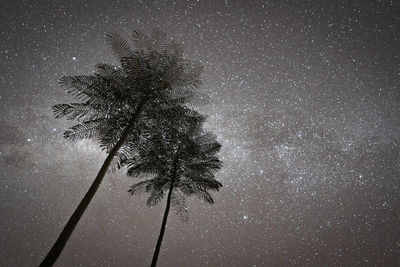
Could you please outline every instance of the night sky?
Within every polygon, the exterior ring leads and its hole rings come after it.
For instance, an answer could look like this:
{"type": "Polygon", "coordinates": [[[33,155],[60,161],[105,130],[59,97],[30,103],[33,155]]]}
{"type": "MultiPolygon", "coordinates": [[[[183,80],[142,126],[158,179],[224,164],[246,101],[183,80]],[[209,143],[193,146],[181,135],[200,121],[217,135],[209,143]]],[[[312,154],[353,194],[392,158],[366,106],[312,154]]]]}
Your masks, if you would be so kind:
{"type": "MultiPolygon", "coordinates": [[[[171,212],[158,263],[163,266],[395,266],[400,264],[400,1],[377,0],[341,1],[326,0],[292,1],[192,1],[22,1],[0,0],[0,266],[37,266],[49,250],[96,175],[106,155],[93,140],[70,142],[62,139],[62,132],[74,122],[53,119],[51,105],[74,101],[56,84],[63,75],[91,74],[96,63],[117,63],[104,39],[105,34],[117,31],[128,37],[133,30],[142,29],[148,32],[158,26],[171,37],[183,43],[186,57],[204,63],[202,90],[212,97],[209,105],[196,108],[208,116],[206,127],[214,132],[223,146],[219,156],[225,165],[215,178],[225,186],[214,195],[215,204],[210,206],[194,198],[188,200],[189,220],[186,224],[171,212]]],[[[148,266],[156,243],[166,200],[152,209],[145,205],[146,195],[131,197],[126,191],[134,182],[120,171],[106,177],[59,259],[56,266],[148,266]]]]}

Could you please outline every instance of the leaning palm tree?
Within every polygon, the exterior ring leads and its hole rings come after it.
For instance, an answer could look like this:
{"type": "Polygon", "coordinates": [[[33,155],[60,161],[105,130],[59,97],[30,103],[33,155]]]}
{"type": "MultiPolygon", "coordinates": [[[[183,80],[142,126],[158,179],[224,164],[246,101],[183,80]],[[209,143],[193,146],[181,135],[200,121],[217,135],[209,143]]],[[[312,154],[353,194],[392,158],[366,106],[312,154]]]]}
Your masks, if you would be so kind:
{"type": "MultiPolygon", "coordinates": [[[[133,48],[120,35],[115,33],[107,35],[106,39],[121,66],[106,64],[97,64],[95,73],[91,75],[65,76],[60,79],[59,83],[67,92],[78,99],[77,103],[55,105],[53,109],[56,118],[64,117],[70,120],[77,120],[81,122],[65,131],[64,137],[69,140],[77,140],[85,138],[93,138],[99,141],[101,146],[108,154],[94,181],[65,226],[58,238],[40,266],[52,266],[58,258],[74,229],[93,197],[117,153],[127,154],[132,150],[131,143],[125,142],[135,136],[137,129],[136,125],[139,119],[150,118],[154,111],[170,110],[188,103],[198,104],[203,102],[206,97],[197,91],[201,82],[199,78],[203,67],[185,59],[180,45],[173,41],[167,39],[165,34],[156,28],[149,35],[139,31],[134,31],[131,37],[133,48]]],[[[159,116],[163,112],[156,112],[159,116]]]]}
{"type": "Polygon", "coordinates": [[[194,119],[184,125],[181,123],[170,124],[170,122],[162,123],[158,123],[158,129],[150,131],[151,135],[140,147],[136,156],[122,161],[122,166],[127,166],[127,172],[128,176],[136,177],[145,174],[154,176],[152,178],[135,184],[128,190],[132,195],[145,192],[150,194],[146,204],[149,206],[154,206],[168,193],[166,207],[164,214],[161,228],[152,261],[151,266],[156,266],[157,261],[165,230],[168,216],[171,204],[175,209],[175,211],[185,219],[187,218],[187,211],[185,199],[186,196],[196,196],[209,204],[213,204],[213,199],[208,190],[218,191],[222,184],[214,179],[214,175],[223,165],[216,155],[221,146],[216,140],[215,136],[208,132],[203,132],[201,120],[194,119]]]}

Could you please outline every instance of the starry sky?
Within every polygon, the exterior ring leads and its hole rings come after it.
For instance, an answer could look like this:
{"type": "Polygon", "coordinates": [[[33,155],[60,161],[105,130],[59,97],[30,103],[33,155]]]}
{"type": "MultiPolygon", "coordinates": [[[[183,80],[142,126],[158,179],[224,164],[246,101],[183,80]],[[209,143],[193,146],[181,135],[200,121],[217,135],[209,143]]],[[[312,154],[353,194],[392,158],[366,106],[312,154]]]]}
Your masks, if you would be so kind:
{"type": "MultiPolygon", "coordinates": [[[[37,266],[48,251],[96,175],[106,155],[95,141],[68,142],[62,138],[62,132],[73,122],[53,119],[51,105],[72,101],[56,83],[64,75],[91,74],[96,63],[118,63],[105,43],[104,34],[117,31],[127,36],[135,29],[150,31],[157,26],[184,45],[186,57],[205,64],[202,89],[211,96],[211,103],[196,109],[208,116],[206,127],[216,133],[223,147],[219,155],[225,166],[215,177],[225,186],[214,196],[215,204],[211,207],[196,199],[189,199],[189,220],[186,224],[171,212],[158,263],[162,266],[393,266],[400,264],[400,48],[400,0],[349,0],[211,1],[201,0],[175,1],[118,0],[114,1],[2,0],[0,6],[0,266],[37,266]]],[[[146,207],[146,195],[132,197],[126,192],[133,182],[120,171],[106,177],[57,262],[56,266],[149,266],[159,231],[166,200],[153,208],[146,207]]]]}

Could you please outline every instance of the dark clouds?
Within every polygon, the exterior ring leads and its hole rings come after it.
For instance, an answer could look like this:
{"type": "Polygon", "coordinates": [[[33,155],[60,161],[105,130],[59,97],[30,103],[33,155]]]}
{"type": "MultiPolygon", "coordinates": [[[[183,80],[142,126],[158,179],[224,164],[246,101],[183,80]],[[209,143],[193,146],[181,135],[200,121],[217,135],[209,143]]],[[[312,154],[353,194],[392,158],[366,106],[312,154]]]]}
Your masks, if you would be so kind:
{"type": "MultiPolygon", "coordinates": [[[[192,198],[189,202],[189,222],[185,224],[171,214],[159,261],[160,266],[358,266],[394,266],[399,264],[400,242],[398,235],[400,229],[399,166],[400,45],[400,5],[395,1],[201,1],[87,1],[5,1],[1,2],[0,31],[0,92],[1,130],[0,134],[1,266],[27,266],[38,265],[90,184],[105,156],[92,141],[70,143],[62,139],[62,132],[70,123],[52,118],[50,106],[70,100],[56,84],[61,75],[91,73],[96,62],[115,62],[104,41],[104,34],[117,30],[127,35],[136,28],[148,30],[158,25],[172,37],[184,43],[186,56],[205,63],[202,88],[213,97],[212,104],[198,108],[209,116],[207,127],[216,133],[223,145],[221,157],[225,165],[217,177],[225,186],[215,197],[215,205],[209,207],[192,198]]],[[[61,266],[141,266],[149,264],[161,222],[164,203],[152,209],[147,208],[143,197],[131,198],[126,192],[131,182],[121,173],[108,175],[57,263],[61,266]]]]}

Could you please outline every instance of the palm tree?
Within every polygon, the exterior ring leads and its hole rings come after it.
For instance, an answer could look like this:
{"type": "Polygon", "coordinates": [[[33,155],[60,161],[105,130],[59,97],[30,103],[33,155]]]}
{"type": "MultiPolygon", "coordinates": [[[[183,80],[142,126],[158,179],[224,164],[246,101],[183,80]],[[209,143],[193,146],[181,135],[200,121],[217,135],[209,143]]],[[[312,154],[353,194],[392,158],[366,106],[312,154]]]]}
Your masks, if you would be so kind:
{"type": "MultiPolygon", "coordinates": [[[[106,64],[97,64],[95,73],[91,75],[65,76],[60,79],[59,83],[67,92],[78,99],[77,103],[54,105],[53,110],[56,118],[64,117],[70,120],[77,120],[81,122],[65,131],[64,137],[69,140],[77,140],[85,138],[93,138],[98,140],[101,146],[108,154],[94,181],[67,223],[54,245],[42,262],[40,266],[52,266],[58,258],[74,229],[93,197],[117,153],[127,154],[132,150],[131,143],[125,142],[136,136],[138,120],[150,118],[154,111],[159,111],[167,109],[172,110],[176,107],[189,103],[198,104],[204,102],[205,97],[197,91],[200,84],[200,75],[203,68],[198,64],[184,59],[181,46],[175,42],[167,39],[165,34],[157,28],[149,34],[138,31],[134,31],[131,37],[135,49],[129,46],[128,42],[116,33],[107,35],[106,39],[121,66],[106,64]]],[[[159,116],[163,112],[156,112],[159,116]]]]}
{"type": "Polygon", "coordinates": [[[149,174],[155,177],[135,184],[127,191],[133,194],[146,192],[150,194],[146,205],[153,206],[160,202],[168,191],[167,201],[160,232],[153,257],[151,266],[156,266],[157,261],[166,226],[168,216],[171,204],[175,208],[176,212],[185,219],[187,211],[185,197],[193,195],[210,204],[214,203],[212,197],[208,191],[211,190],[218,191],[222,184],[214,179],[214,175],[222,166],[221,162],[215,154],[220,150],[221,145],[216,141],[216,137],[212,133],[202,131],[202,119],[194,119],[185,124],[179,123],[171,124],[171,121],[158,122],[159,128],[151,131],[153,136],[147,138],[139,150],[136,157],[122,161],[122,166],[127,166],[127,172],[128,176],[135,177],[145,174],[149,174]]]}

